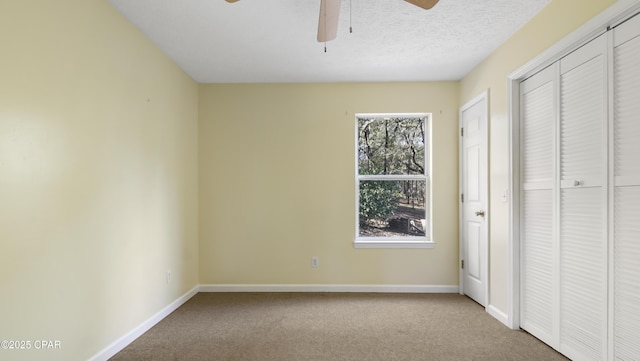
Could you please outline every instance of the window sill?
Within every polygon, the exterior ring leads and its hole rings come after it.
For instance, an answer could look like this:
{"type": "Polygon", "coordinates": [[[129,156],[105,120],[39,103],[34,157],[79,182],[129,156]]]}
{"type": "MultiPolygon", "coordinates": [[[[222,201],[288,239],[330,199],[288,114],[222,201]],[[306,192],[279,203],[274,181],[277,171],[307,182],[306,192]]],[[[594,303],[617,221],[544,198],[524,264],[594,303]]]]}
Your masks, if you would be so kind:
{"type": "Polygon", "coordinates": [[[423,248],[428,249],[435,248],[435,243],[431,241],[425,239],[419,240],[409,240],[402,238],[374,238],[356,238],[354,244],[354,248],[373,248],[400,249],[423,248]]]}

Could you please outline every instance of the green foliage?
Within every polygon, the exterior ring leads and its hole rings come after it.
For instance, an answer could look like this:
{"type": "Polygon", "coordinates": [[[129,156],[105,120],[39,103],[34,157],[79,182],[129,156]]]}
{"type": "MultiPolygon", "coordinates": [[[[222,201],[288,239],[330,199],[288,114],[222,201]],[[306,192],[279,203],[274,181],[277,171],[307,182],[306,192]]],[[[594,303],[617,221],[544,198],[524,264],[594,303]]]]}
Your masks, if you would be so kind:
{"type": "Polygon", "coordinates": [[[364,224],[371,219],[385,220],[394,214],[398,204],[403,195],[398,186],[397,182],[393,181],[362,181],[360,184],[360,202],[359,213],[360,223],[364,224]]]}

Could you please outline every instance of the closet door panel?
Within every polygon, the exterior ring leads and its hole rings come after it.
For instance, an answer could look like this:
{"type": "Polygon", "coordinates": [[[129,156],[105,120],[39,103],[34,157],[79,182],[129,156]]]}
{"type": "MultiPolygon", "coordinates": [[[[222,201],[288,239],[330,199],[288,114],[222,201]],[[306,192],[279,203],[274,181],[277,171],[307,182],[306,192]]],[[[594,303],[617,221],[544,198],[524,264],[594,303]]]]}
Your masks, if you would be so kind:
{"type": "Polygon", "coordinates": [[[554,233],[553,229],[554,209],[554,196],[553,185],[555,161],[555,135],[557,100],[556,83],[557,65],[553,65],[521,83],[521,133],[520,138],[521,150],[521,243],[521,263],[520,267],[521,283],[521,327],[550,345],[557,347],[554,314],[556,309],[553,284],[557,274],[554,258],[554,233]]]}
{"type": "Polygon", "coordinates": [[[640,102],[638,97],[640,90],[640,17],[636,17],[624,23],[614,30],[614,110],[613,131],[614,175],[615,179],[614,198],[614,222],[613,226],[614,258],[613,312],[614,324],[614,355],[616,360],[640,360],[640,158],[640,102]]]}
{"type": "Polygon", "coordinates": [[[571,358],[578,360],[603,360],[606,349],[606,311],[607,293],[606,252],[603,253],[603,234],[602,225],[603,211],[602,192],[599,187],[565,189],[561,190],[561,204],[560,227],[561,231],[560,256],[560,350],[571,358]]]}
{"type": "Polygon", "coordinates": [[[640,360],[640,265],[640,185],[632,187],[617,187],[615,192],[614,253],[614,272],[615,276],[614,287],[614,352],[616,360],[640,360]]]}
{"type": "Polygon", "coordinates": [[[554,134],[556,105],[555,96],[555,85],[554,76],[556,67],[551,67],[524,82],[522,86],[523,91],[522,100],[522,123],[521,127],[522,133],[521,139],[522,149],[522,174],[524,189],[548,189],[552,188],[554,156],[554,134]]]}
{"type": "Polygon", "coordinates": [[[552,286],[554,282],[553,247],[553,224],[552,211],[553,202],[551,190],[532,190],[524,192],[522,200],[523,204],[523,215],[522,230],[523,234],[521,246],[521,282],[522,286],[521,299],[521,327],[540,339],[552,346],[556,344],[554,332],[554,295],[552,286]]]}
{"type": "Polygon", "coordinates": [[[614,34],[615,43],[614,54],[614,171],[617,186],[632,185],[640,185],[640,140],[640,103],[639,99],[640,91],[640,47],[640,28],[640,18],[637,17],[617,27],[614,34]]]}
{"type": "Polygon", "coordinates": [[[607,274],[606,190],[604,186],[606,182],[607,86],[606,37],[601,36],[561,60],[560,93],[560,225],[559,233],[560,252],[560,351],[575,360],[605,360],[607,353],[607,274]]]}
{"type": "Polygon", "coordinates": [[[571,54],[561,61],[561,90],[560,94],[561,120],[561,183],[563,187],[580,186],[602,186],[603,175],[605,170],[604,164],[603,133],[606,129],[606,58],[604,52],[604,38],[600,37],[582,48],[571,54]]]}

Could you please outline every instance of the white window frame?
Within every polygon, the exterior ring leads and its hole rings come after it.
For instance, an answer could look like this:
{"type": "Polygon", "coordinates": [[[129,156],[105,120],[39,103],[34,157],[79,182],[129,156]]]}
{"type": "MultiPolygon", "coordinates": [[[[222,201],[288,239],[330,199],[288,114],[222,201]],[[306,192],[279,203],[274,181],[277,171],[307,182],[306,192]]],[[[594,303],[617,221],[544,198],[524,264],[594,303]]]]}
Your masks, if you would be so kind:
{"type": "Polygon", "coordinates": [[[354,248],[434,248],[435,244],[432,240],[432,191],[430,175],[432,174],[431,163],[431,158],[432,132],[431,121],[432,117],[431,113],[357,113],[355,116],[355,144],[354,148],[355,160],[355,218],[356,222],[354,248]],[[424,126],[426,134],[425,145],[424,167],[425,175],[360,175],[358,170],[359,152],[359,132],[358,121],[362,118],[425,118],[424,126]],[[425,206],[425,217],[427,225],[424,236],[390,237],[360,237],[359,215],[360,199],[360,182],[368,180],[387,180],[391,181],[400,180],[421,180],[425,181],[427,198],[425,206]]]}

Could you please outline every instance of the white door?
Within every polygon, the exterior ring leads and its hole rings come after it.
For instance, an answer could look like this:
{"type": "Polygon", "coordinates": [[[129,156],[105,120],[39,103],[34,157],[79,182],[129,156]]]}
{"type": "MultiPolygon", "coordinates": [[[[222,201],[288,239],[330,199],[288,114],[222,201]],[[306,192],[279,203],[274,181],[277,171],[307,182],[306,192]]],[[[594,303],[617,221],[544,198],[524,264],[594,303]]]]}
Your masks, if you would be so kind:
{"type": "Polygon", "coordinates": [[[555,222],[556,217],[555,202],[557,187],[554,181],[556,177],[555,144],[557,122],[556,115],[557,82],[558,64],[556,63],[520,83],[520,162],[520,212],[519,216],[520,236],[520,327],[555,348],[559,349],[559,322],[556,311],[559,300],[557,281],[559,266],[555,255],[559,252],[555,222]]]}
{"type": "Polygon", "coordinates": [[[558,167],[560,185],[558,202],[559,206],[559,274],[560,352],[574,360],[607,360],[608,269],[607,264],[607,196],[606,192],[607,170],[606,156],[607,128],[607,38],[603,35],[563,58],[560,62],[559,162],[558,167]]]}
{"type": "Polygon", "coordinates": [[[488,283],[488,186],[487,177],[488,160],[487,143],[488,93],[485,92],[462,107],[460,111],[461,134],[460,149],[461,178],[460,183],[461,192],[460,199],[460,207],[461,291],[483,306],[487,307],[488,283]]]}
{"type": "Polygon", "coordinates": [[[607,95],[606,38],[601,36],[521,83],[520,120],[520,175],[521,183],[519,224],[520,228],[520,326],[570,358],[577,360],[607,360],[607,247],[607,201],[606,187],[607,95]]]}
{"type": "Polygon", "coordinates": [[[640,227],[637,222],[640,217],[640,163],[637,158],[640,153],[640,129],[638,99],[640,91],[640,18],[636,16],[614,30],[614,99],[616,99],[614,110],[613,136],[615,145],[610,148],[614,158],[613,206],[615,220],[613,227],[614,242],[613,246],[614,264],[613,304],[614,308],[614,360],[631,360],[640,358],[640,308],[637,303],[640,298],[640,288],[637,283],[640,278],[640,241],[640,227]]]}

